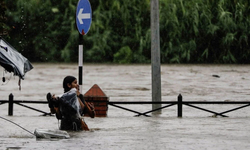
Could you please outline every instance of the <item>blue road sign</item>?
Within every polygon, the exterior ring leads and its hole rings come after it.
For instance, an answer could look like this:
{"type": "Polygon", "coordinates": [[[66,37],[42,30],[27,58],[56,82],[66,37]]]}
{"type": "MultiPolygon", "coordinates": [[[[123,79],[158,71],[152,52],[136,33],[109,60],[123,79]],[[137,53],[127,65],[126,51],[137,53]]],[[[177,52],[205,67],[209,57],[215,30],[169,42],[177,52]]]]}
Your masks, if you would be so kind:
{"type": "Polygon", "coordinates": [[[86,35],[90,28],[91,23],[92,19],[92,13],[91,6],[89,0],[79,0],[78,2],[76,14],[76,22],[79,33],[83,35],[86,35]]]}

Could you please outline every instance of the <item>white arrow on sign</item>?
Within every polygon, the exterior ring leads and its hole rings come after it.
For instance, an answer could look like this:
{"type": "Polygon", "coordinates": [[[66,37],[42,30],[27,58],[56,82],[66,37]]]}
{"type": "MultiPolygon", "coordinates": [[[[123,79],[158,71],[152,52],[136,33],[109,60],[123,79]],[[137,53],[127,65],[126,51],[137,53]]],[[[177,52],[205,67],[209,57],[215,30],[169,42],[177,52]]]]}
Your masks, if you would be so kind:
{"type": "Polygon", "coordinates": [[[79,20],[80,24],[84,24],[83,23],[82,19],[90,19],[90,13],[83,13],[83,9],[82,7],[79,11],[79,12],[77,16],[78,20],[79,20]]]}

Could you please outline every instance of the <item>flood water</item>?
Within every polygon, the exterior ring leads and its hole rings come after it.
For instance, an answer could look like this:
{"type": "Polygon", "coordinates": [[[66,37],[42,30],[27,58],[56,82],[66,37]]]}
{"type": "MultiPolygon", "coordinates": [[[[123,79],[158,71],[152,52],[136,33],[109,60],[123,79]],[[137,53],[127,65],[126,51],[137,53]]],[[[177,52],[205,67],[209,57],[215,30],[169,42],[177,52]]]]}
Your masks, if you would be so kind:
{"type": "MultiPolygon", "coordinates": [[[[143,116],[135,117],[136,113],[126,111],[109,105],[107,117],[97,117],[93,119],[85,117],[85,120],[92,131],[70,132],[70,139],[37,139],[31,134],[17,126],[7,121],[0,118],[0,149],[6,150],[23,149],[33,150],[56,149],[64,150],[71,149],[85,149],[89,150],[104,149],[118,150],[143,149],[151,150],[166,149],[170,150],[197,149],[219,150],[224,149],[230,150],[237,149],[246,150],[250,149],[250,107],[246,107],[242,109],[225,114],[230,117],[216,117],[211,113],[196,109],[187,106],[183,106],[183,118],[177,118],[177,106],[175,105],[162,110],[161,114],[157,115],[147,114],[152,117],[143,116]]],[[[162,101],[176,101],[179,94],[183,95],[183,101],[249,101],[250,93],[250,65],[161,65],[161,79],[162,101]]],[[[109,98],[110,101],[151,101],[151,65],[112,65],[84,64],[83,69],[83,94],[95,84],[99,86],[109,98]]],[[[27,73],[24,80],[21,83],[21,90],[19,90],[18,81],[18,77],[11,77],[10,74],[5,74],[7,81],[0,84],[0,94],[1,100],[7,100],[11,92],[14,96],[14,100],[46,101],[46,95],[49,91],[54,94],[62,94],[63,90],[62,85],[63,78],[68,75],[78,76],[78,68],[77,64],[33,64],[34,69],[27,73]]],[[[58,120],[53,116],[42,116],[41,113],[15,104],[14,109],[13,116],[8,116],[8,104],[2,104],[0,107],[0,116],[10,120],[32,132],[36,129],[58,129],[58,120]]],[[[217,112],[223,112],[238,107],[243,106],[238,104],[230,105],[195,105],[197,106],[217,112]]],[[[142,113],[152,109],[152,105],[145,104],[141,105],[119,105],[142,113]]],[[[49,112],[47,104],[24,104],[46,112],[49,112]]],[[[3,72],[2,67],[0,71],[3,72]]]]}

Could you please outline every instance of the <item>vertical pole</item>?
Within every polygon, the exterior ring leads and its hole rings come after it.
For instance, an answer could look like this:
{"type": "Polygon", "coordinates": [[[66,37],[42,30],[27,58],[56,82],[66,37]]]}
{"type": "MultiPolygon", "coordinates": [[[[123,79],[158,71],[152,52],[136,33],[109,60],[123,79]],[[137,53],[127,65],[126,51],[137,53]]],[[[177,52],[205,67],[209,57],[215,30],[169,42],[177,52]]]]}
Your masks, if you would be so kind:
{"type": "Polygon", "coordinates": [[[178,117],[182,117],[182,96],[180,93],[178,96],[178,106],[177,104],[178,110],[178,117]]]}
{"type": "Polygon", "coordinates": [[[12,93],[9,95],[9,105],[8,114],[9,116],[13,116],[13,101],[14,97],[12,93]]]}
{"type": "MultiPolygon", "coordinates": [[[[160,64],[161,66],[160,57],[160,42],[159,23],[159,0],[151,0],[151,42],[151,60],[152,86],[152,101],[161,102],[161,71],[160,64]]],[[[161,104],[152,104],[152,108],[153,110],[161,107],[161,104]]],[[[161,112],[161,110],[159,110],[152,113],[156,114],[160,114],[161,112]]]]}
{"type": "Polygon", "coordinates": [[[82,67],[83,63],[83,45],[79,45],[79,63],[78,61],[79,67],[79,92],[82,93],[82,75],[83,71],[82,67]]]}
{"type": "Polygon", "coordinates": [[[79,54],[78,62],[78,66],[79,70],[78,75],[79,88],[79,92],[82,93],[82,78],[83,74],[82,76],[83,72],[83,67],[82,69],[83,61],[83,45],[81,44],[83,39],[83,37],[80,33],[79,36],[79,52],[78,56],[79,54]]]}

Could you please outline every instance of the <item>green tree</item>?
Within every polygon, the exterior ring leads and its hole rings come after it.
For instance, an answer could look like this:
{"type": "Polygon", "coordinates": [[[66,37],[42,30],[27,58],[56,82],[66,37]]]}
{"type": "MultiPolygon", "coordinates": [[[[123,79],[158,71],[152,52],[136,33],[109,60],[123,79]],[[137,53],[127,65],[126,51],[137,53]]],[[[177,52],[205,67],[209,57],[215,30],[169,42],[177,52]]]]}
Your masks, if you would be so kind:
{"type": "Polygon", "coordinates": [[[7,18],[5,14],[5,12],[7,9],[5,2],[6,1],[0,1],[0,36],[8,36],[8,31],[9,33],[10,27],[5,23],[7,22],[7,18]]]}
{"type": "Polygon", "coordinates": [[[74,53],[68,52],[72,49],[74,49],[73,45],[77,42],[72,43],[72,39],[78,39],[73,35],[77,35],[74,29],[74,16],[72,15],[75,11],[75,6],[76,4],[71,1],[73,0],[63,0],[59,2],[50,0],[17,0],[16,5],[13,7],[9,1],[9,5],[8,15],[13,18],[8,23],[15,27],[12,31],[12,37],[13,43],[19,43],[19,45],[15,45],[20,51],[32,61],[42,62],[47,61],[53,62],[54,61],[69,61],[75,59],[74,53]]]}
{"type": "MultiPolygon", "coordinates": [[[[1,30],[9,30],[9,35],[8,39],[12,45],[29,59],[34,62],[77,62],[78,56],[78,44],[83,42],[84,48],[84,62],[135,63],[149,63],[151,59],[150,37],[150,0],[138,1],[140,0],[132,0],[128,2],[123,0],[111,0],[107,1],[99,0],[91,0],[92,12],[92,22],[90,30],[87,35],[83,36],[83,41],[79,41],[79,34],[76,28],[75,23],[77,0],[16,0],[14,4],[13,1],[4,0],[5,4],[0,6],[2,16],[0,21],[1,25],[1,30]]],[[[250,8],[249,1],[243,0],[160,0],[160,36],[161,58],[161,63],[250,63],[249,34],[250,19],[249,12],[250,8]]]]}
{"type": "Polygon", "coordinates": [[[91,27],[90,35],[86,37],[86,41],[91,44],[86,53],[86,60],[96,62],[114,62],[114,56],[118,56],[121,51],[126,47],[126,49],[131,49],[132,53],[131,55],[129,54],[132,59],[127,59],[133,63],[138,63],[149,62],[150,58],[150,8],[150,0],[143,1],[133,0],[128,2],[120,0],[115,0],[105,1],[99,0],[99,4],[93,14],[93,21],[91,27]]]}
{"type": "Polygon", "coordinates": [[[250,63],[247,59],[249,56],[248,40],[249,36],[249,14],[249,5],[248,1],[240,0],[231,1],[229,0],[193,0],[189,1],[179,0],[169,0],[165,1],[161,0],[161,25],[161,35],[165,34],[165,36],[161,36],[162,56],[162,62],[167,63],[239,63],[250,63]]]}

